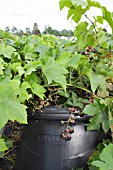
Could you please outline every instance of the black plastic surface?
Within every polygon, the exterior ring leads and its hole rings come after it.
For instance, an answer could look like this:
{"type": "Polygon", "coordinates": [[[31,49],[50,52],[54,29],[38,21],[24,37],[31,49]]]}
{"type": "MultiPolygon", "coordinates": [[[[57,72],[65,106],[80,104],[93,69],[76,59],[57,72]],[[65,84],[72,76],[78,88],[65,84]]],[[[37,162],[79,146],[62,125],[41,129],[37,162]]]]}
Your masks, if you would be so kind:
{"type": "MultiPolygon", "coordinates": [[[[87,123],[86,123],[82,121],[80,123],[80,119],[79,117],[79,121],[74,127],[74,132],[72,135],[72,139],[69,141],[65,141],[61,136],[62,131],[64,130],[66,125],[62,126],[60,126],[60,121],[58,120],[51,120],[53,119],[48,120],[46,118],[44,119],[33,121],[25,128],[22,136],[22,140],[19,147],[17,158],[15,166],[15,170],[69,170],[77,168],[84,167],[84,170],[87,170],[87,161],[90,155],[96,147],[99,142],[103,140],[102,139],[106,137],[103,131],[86,131],[86,129],[87,123]]],[[[54,115],[58,113],[53,113],[54,115]]],[[[59,120],[60,118],[60,113],[59,115],[59,120]]]]}

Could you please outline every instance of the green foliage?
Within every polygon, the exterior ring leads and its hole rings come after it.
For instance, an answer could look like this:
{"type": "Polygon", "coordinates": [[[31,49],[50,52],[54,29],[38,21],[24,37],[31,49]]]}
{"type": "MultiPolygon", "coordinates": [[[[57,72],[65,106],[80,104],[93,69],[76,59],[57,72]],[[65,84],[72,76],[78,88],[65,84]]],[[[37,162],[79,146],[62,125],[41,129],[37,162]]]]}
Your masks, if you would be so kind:
{"type": "MultiPolygon", "coordinates": [[[[89,125],[87,126],[87,130],[97,130],[101,128],[105,131],[105,133],[111,131],[111,137],[113,142],[113,83],[113,52],[112,54],[113,48],[112,36],[104,28],[97,26],[100,24],[103,26],[104,21],[106,21],[111,29],[113,34],[113,12],[108,11],[108,9],[97,1],[91,0],[71,0],[70,4],[66,5],[64,3],[60,3],[60,10],[67,6],[68,12],[68,19],[72,19],[76,24],[76,27],[74,31],[74,35],[76,38],[76,42],[78,45],[78,52],[82,54],[82,57],[78,60],[78,64],[76,68],[77,74],[80,77],[73,82],[76,83],[76,87],[86,91],[92,92],[92,97],[94,101],[89,104],[87,103],[85,107],[82,112],[91,116],[89,125]],[[88,16],[87,11],[91,10],[97,8],[101,11],[101,15],[99,16],[95,14],[93,17],[88,16]]],[[[113,169],[113,165],[112,161],[113,157],[113,152],[112,154],[113,146],[110,139],[107,144],[103,142],[102,147],[95,152],[94,152],[92,157],[92,161],[89,161],[89,170],[103,170],[109,169],[109,170],[113,169]]],[[[81,107],[82,101],[81,99],[79,105],[78,101],[79,98],[76,91],[73,91],[71,96],[68,100],[68,104],[74,106],[81,107]]],[[[72,78],[70,83],[73,84],[72,78]]]]}
{"type": "Polygon", "coordinates": [[[107,7],[102,7],[103,18],[107,21],[112,30],[112,34],[113,32],[113,25],[112,22],[113,24],[113,19],[111,13],[112,12],[110,12],[105,8],[107,7]]]}
{"type": "MultiPolygon", "coordinates": [[[[86,129],[91,130],[97,130],[101,128],[107,133],[111,129],[111,136],[113,139],[113,64],[113,41],[111,36],[100,27],[98,27],[98,23],[103,24],[106,20],[113,33],[113,13],[109,12],[106,8],[96,1],[90,0],[59,0],[60,10],[66,7],[68,9],[67,16],[68,19],[72,19],[76,24],[73,40],[63,40],[51,35],[32,35],[20,37],[0,30],[0,89],[0,129],[3,129],[8,120],[19,122],[21,124],[27,124],[27,107],[32,106],[33,110],[40,109],[44,106],[55,103],[67,107],[76,107],[80,109],[83,114],[91,115],[90,122],[86,129]],[[93,7],[101,9],[102,15],[96,15],[91,18],[88,16],[87,11],[92,9],[93,7]],[[84,16],[84,21],[82,20],[84,16]]],[[[113,147],[110,140],[110,142],[101,145],[101,149],[96,152],[93,160],[89,164],[90,170],[109,169],[113,169],[112,160],[112,153],[113,147]]],[[[0,151],[3,152],[11,147],[1,133],[0,144],[0,151]]],[[[62,30],[64,34],[67,34],[66,30],[62,30]]],[[[48,28],[51,33],[52,29],[48,28]]]]}
{"type": "Polygon", "coordinates": [[[91,0],[87,0],[88,6],[93,7],[101,8],[101,6],[99,2],[91,0]]]}
{"type": "Polygon", "coordinates": [[[41,33],[46,34],[51,34],[57,36],[71,37],[73,36],[73,31],[71,30],[64,29],[60,31],[57,30],[52,28],[49,26],[47,27],[45,27],[43,32],[41,33]]]}
{"type": "Polygon", "coordinates": [[[104,148],[99,156],[99,159],[101,160],[96,160],[91,163],[93,166],[99,167],[100,170],[104,170],[108,169],[109,170],[113,170],[113,160],[112,162],[113,158],[113,144],[109,143],[111,144],[108,145],[104,148]]]}
{"type": "Polygon", "coordinates": [[[83,0],[72,0],[72,4],[75,5],[76,3],[79,7],[79,5],[86,6],[88,4],[83,0]]]}
{"type": "Polygon", "coordinates": [[[42,69],[47,78],[49,84],[53,82],[51,81],[55,81],[57,83],[61,84],[61,85],[66,91],[66,79],[64,75],[65,74],[67,73],[67,70],[52,58],[47,57],[49,58],[44,59],[46,58],[43,59],[46,61],[42,66],[42,69]]]}
{"type": "Polygon", "coordinates": [[[78,9],[80,12],[82,10],[81,6],[77,6],[77,10],[74,9],[70,9],[68,12],[68,17],[69,19],[71,15],[73,17],[71,18],[75,21],[74,22],[78,23],[80,20],[82,16],[82,13],[78,13],[78,9]]]}
{"type": "Polygon", "coordinates": [[[99,99],[96,99],[95,102],[88,105],[87,105],[83,111],[85,113],[89,115],[93,115],[94,116],[90,119],[90,123],[87,128],[89,130],[94,130],[98,129],[96,130],[100,129],[101,125],[103,129],[106,133],[110,128],[108,117],[108,108],[106,108],[106,106],[102,103],[101,102],[99,99]]]}
{"type": "Polygon", "coordinates": [[[1,82],[0,87],[0,118],[1,116],[0,123],[0,128],[1,128],[6,124],[8,120],[12,120],[12,121],[16,120],[21,123],[27,123],[27,117],[26,110],[26,106],[21,104],[20,103],[17,97],[18,91],[18,83],[12,82],[14,83],[10,82],[8,83],[6,82],[1,82]]]}
{"type": "Polygon", "coordinates": [[[5,141],[4,143],[4,139],[0,138],[0,151],[2,152],[8,149],[6,146],[5,141]]]}
{"type": "Polygon", "coordinates": [[[74,32],[74,36],[78,36],[77,37],[84,32],[87,32],[87,28],[88,24],[85,20],[85,22],[80,22],[76,27],[75,31],[74,32]]]}
{"type": "Polygon", "coordinates": [[[46,89],[42,86],[36,83],[32,84],[32,92],[37,95],[42,99],[44,99],[45,95],[44,94],[46,91],[46,89]]]}
{"type": "Polygon", "coordinates": [[[5,46],[5,44],[0,44],[0,55],[4,55],[4,57],[9,58],[11,58],[12,53],[16,50],[12,47],[10,46],[5,46]]]}
{"type": "Polygon", "coordinates": [[[88,161],[89,169],[90,170],[99,170],[99,167],[92,165],[93,161],[97,160],[100,161],[100,158],[99,157],[104,148],[106,148],[111,142],[108,138],[107,140],[103,140],[103,142],[100,142],[97,146],[96,150],[91,154],[88,161]]]}
{"type": "Polygon", "coordinates": [[[71,7],[72,3],[71,0],[60,0],[59,5],[60,3],[60,10],[61,10],[66,6],[67,7],[71,7]]]}

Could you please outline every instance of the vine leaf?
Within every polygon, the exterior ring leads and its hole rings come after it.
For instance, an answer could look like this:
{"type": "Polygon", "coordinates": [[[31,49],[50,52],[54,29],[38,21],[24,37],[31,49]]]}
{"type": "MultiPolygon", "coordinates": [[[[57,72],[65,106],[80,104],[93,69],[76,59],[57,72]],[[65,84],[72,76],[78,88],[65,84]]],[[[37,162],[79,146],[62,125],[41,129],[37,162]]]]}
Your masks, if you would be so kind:
{"type": "Polygon", "coordinates": [[[82,16],[82,13],[79,11],[82,11],[82,7],[80,6],[75,6],[77,7],[73,10],[74,9],[69,9],[68,13],[68,17],[67,17],[68,19],[71,15],[72,17],[72,18],[77,24],[79,22],[82,16]],[[76,11],[76,9],[77,9],[77,10],[76,11]]]}
{"type": "Polygon", "coordinates": [[[86,46],[92,45],[93,47],[95,44],[95,39],[93,35],[89,34],[87,36],[86,42],[86,46]]]}
{"type": "Polygon", "coordinates": [[[113,21],[112,17],[111,12],[107,11],[108,10],[104,7],[102,7],[103,18],[107,21],[112,30],[112,34],[113,32],[113,21]]]}
{"type": "Polygon", "coordinates": [[[105,79],[103,75],[93,75],[95,74],[92,75],[89,77],[92,91],[95,92],[98,86],[99,87],[100,85],[100,87],[104,92],[106,90],[106,86],[105,79]]]}
{"type": "Polygon", "coordinates": [[[80,48],[84,48],[84,46],[86,46],[87,37],[88,33],[86,30],[83,34],[81,34],[77,37],[78,39],[78,41],[80,48]]]}
{"type": "Polygon", "coordinates": [[[49,49],[49,46],[46,44],[41,44],[39,45],[35,48],[34,52],[37,52],[41,54],[39,55],[46,55],[44,54],[48,53],[49,49]]]}
{"type": "Polygon", "coordinates": [[[1,75],[5,74],[3,72],[4,67],[2,63],[0,61],[0,75],[1,75]]]}
{"type": "Polygon", "coordinates": [[[5,44],[0,44],[0,55],[5,55],[3,56],[10,59],[12,54],[15,50],[13,47],[9,46],[5,46],[5,44]]]}
{"type": "Polygon", "coordinates": [[[90,7],[94,7],[101,8],[101,6],[99,2],[92,0],[87,0],[88,4],[90,7]]]}
{"type": "Polygon", "coordinates": [[[36,72],[32,72],[31,74],[26,76],[26,82],[27,80],[32,87],[32,84],[36,83],[39,84],[41,83],[41,79],[36,75],[36,72]]]}
{"type": "Polygon", "coordinates": [[[92,116],[90,119],[90,123],[87,128],[89,130],[93,130],[100,129],[101,125],[102,125],[103,130],[106,132],[109,130],[110,126],[109,127],[109,122],[107,112],[105,105],[100,103],[99,99],[96,99],[95,102],[90,104],[85,107],[83,111],[84,113],[92,116]]]}
{"type": "Polygon", "coordinates": [[[72,5],[72,4],[71,0],[60,0],[59,4],[60,6],[60,10],[61,10],[65,7],[71,7],[72,5]]]}
{"type": "Polygon", "coordinates": [[[32,92],[37,95],[42,99],[44,99],[44,95],[45,97],[44,93],[46,92],[46,89],[42,86],[36,83],[35,83],[33,84],[32,85],[32,92]]]}
{"type": "Polygon", "coordinates": [[[91,164],[94,166],[99,167],[100,170],[113,170],[113,144],[110,143],[110,144],[105,147],[102,151],[99,157],[101,159],[99,160],[93,161],[91,164]]]}
{"type": "Polygon", "coordinates": [[[40,63],[37,61],[27,61],[27,63],[24,67],[25,71],[26,69],[26,74],[28,75],[32,74],[32,72],[36,71],[39,66],[40,63]]]}
{"type": "Polygon", "coordinates": [[[55,81],[57,83],[61,84],[61,85],[66,91],[66,83],[67,85],[66,80],[65,74],[68,72],[65,67],[61,66],[59,62],[57,62],[52,58],[47,58],[46,62],[42,65],[42,69],[47,78],[49,84],[53,82],[51,81],[55,81]]]}
{"type": "Polygon", "coordinates": [[[88,76],[91,86],[91,88],[93,92],[94,93],[99,86],[104,92],[106,89],[106,84],[105,77],[103,75],[99,75],[95,74],[93,70],[92,69],[91,65],[88,65],[84,66],[82,70],[82,74],[84,74],[88,76]]]}
{"type": "Polygon", "coordinates": [[[87,3],[83,0],[71,0],[73,5],[78,4],[76,5],[81,5],[86,7],[87,5],[87,3]]]}
{"type": "Polygon", "coordinates": [[[68,66],[72,66],[73,68],[77,69],[78,65],[79,67],[79,62],[81,58],[81,55],[79,54],[73,54],[71,59],[70,60],[68,64],[68,66]]]}
{"type": "Polygon", "coordinates": [[[27,124],[27,116],[26,109],[27,107],[25,105],[21,104],[17,98],[17,92],[15,92],[15,88],[17,91],[17,87],[13,86],[16,84],[12,83],[5,83],[5,82],[0,84],[0,118],[1,116],[0,121],[0,128],[1,128],[6,124],[8,120],[12,120],[13,121],[15,120],[19,122],[19,123],[23,123],[27,124]]]}
{"type": "Polygon", "coordinates": [[[20,87],[19,92],[19,97],[18,97],[20,102],[25,102],[23,101],[27,100],[33,96],[30,94],[28,94],[27,89],[30,89],[31,87],[29,83],[27,82],[23,82],[20,87]]]}
{"type": "Polygon", "coordinates": [[[108,77],[113,77],[113,72],[111,68],[107,65],[105,65],[101,62],[97,64],[99,65],[96,66],[96,69],[97,73],[108,77]]]}
{"type": "Polygon", "coordinates": [[[71,57],[72,53],[70,52],[62,52],[58,60],[57,59],[58,64],[59,62],[61,66],[62,65],[66,67],[67,67],[71,57]]]}
{"type": "Polygon", "coordinates": [[[4,139],[0,138],[0,152],[2,152],[8,149],[5,143],[4,139]]]}
{"type": "Polygon", "coordinates": [[[102,16],[97,16],[95,17],[94,17],[96,22],[100,23],[101,24],[105,23],[104,22],[104,20],[102,16]]]}
{"type": "Polygon", "coordinates": [[[21,66],[21,63],[19,62],[15,63],[10,64],[10,66],[11,70],[13,70],[16,74],[18,71],[18,69],[17,68],[21,66]]]}
{"type": "Polygon", "coordinates": [[[105,33],[104,31],[103,31],[99,33],[97,37],[98,39],[99,44],[104,44],[102,43],[107,42],[108,38],[105,33]]]}

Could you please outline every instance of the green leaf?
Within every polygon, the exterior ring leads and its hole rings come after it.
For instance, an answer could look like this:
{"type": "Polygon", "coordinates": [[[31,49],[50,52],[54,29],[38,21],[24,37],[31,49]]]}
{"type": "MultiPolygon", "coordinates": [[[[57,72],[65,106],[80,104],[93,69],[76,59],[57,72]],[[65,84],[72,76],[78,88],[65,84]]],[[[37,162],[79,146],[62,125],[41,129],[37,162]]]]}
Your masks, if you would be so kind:
{"type": "Polygon", "coordinates": [[[27,43],[29,44],[26,43],[23,50],[25,53],[30,53],[28,52],[33,53],[35,48],[34,45],[34,44],[27,43]]]}
{"type": "Polygon", "coordinates": [[[102,31],[98,34],[97,39],[98,37],[98,42],[99,44],[103,44],[104,42],[108,40],[108,37],[104,31],[102,31]]]}
{"type": "Polygon", "coordinates": [[[76,105],[77,101],[78,102],[77,98],[77,94],[73,92],[72,93],[72,100],[75,107],[76,105]]]}
{"type": "Polygon", "coordinates": [[[31,87],[29,83],[24,81],[21,85],[19,91],[19,95],[18,93],[19,97],[18,98],[20,102],[25,102],[23,101],[27,100],[33,96],[30,94],[28,94],[27,89],[30,89],[31,87]]]}
{"type": "Polygon", "coordinates": [[[46,42],[45,44],[41,44],[36,47],[35,48],[34,52],[37,52],[41,54],[39,55],[44,55],[49,52],[49,47],[50,49],[49,44],[48,46],[46,42]]]}
{"type": "Polygon", "coordinates": [[[61,55],[60,55],[58,60],[56,61],[59,63],[61,64],[59,65],[65,65],[63,66],[67,67],[71,57],[72,53],[70,52],[62,52],[61,55]]]}
{"type": "Polygon", "coordinates": [[[93,103],[86,105],[86,106],[83,111],[85,114],[92,115],[92,116],[99,113],[100,111],[100,107],[97,107],[97,103],[93,103]]]}
{"type": "Polygon", "coordinates": [[[9,138],[8,137],[3,135],[2,138],[3,139],[5,140],[5,144],[8,149],[13,147],[13,141],[9,138]]]}
{"type": "Polygon", "coordinates": [[[47,78],[49,84],[53,82],[51,81],[56,81],[54,82],[59,83],[66,91],[66,83],[67,85],[66,80],[65,74],[68,72],[65,67],[61,66],[60,63],[56,62],[53,58],[50,58],[48,57],[45,63],[44,64],[43,66],[42,64],[42,69],[47,78]]]}
{"type": "Polygon", "coordinates": [[[25,58],[26,60],[30,60],[31,61],[36,60],[37,57],[36,56],[33,52],[29,52],[25,53],[25,58]]]}
{"type": "Polygon", "coordinates": [[[107,21],[112,30],[112,34],[113,32],[113,24],[112,13],[108,11],[105,7],[102,7],[103,18],[107,21]]]}
{"type": "Polygon", "coordinates": [[[72,16],[74,15],[75,11],[75,9],[69,9],[68,12],[67,19],[68,19],[72,16]]]}
{"type": "Polygon", "coordinates": [[[111,109],[112,109],[113,102],[113,98],[111,97],[107,97],[109,98],[105,98],[104,102],[105,106],[108,106],[110,110],[111,109]]]}
{"type": "Polygon", "coordinates": [[[85,114],[92,115],[92,118],[90,118],[90,123],[87,128],[89,130],[101,129],[100,128],[102,124],[103,131],[104,130],[106,132],[110,129],[108,117],[108,111],[106,109],[105,105],[100,103],[99,99],[98,101],[97,99],[95,102],[90,104],[85,107],[83,111],[85,114]]]}
{"type": "Polygon", "coordinates": [[[101,6],[99,2],[92,0],[87,0],[87,2],[90,7],[94,7],[101,8],[101,6]]]}
{"type": "Polygon", "coordinates": [[[110,144],[105,147],[102,151],[99,157],[100,157],[100,160],[96,160],[91,163],[93,165],[100,168],[100,170],[113,170],[113,144],[110,143],[110,144]]]}
{"type": "Polygon", "coordinates": [[[66,103],[70,106],[73,106],[73,103],[70,98],[69,98],[66,103]]]}
{"type": "Polygon", "coordinates": [[[5,74],[3,72],[4,66],[0,61],[0,75],[1,75],[5,74]]]}
{"type": "Polygon", "coordinates": [[[91,118],[90,119],[90,123],[87,128],[89,130],[96,130],[100,129],[101,125],[102,125],[103,130],[106,132],[108,132],[108,131],[110,128],[109,123],[107,117],[107,115],[105,111],[101,111],[101,112],[96,115],[95,115],[91,118]]]}
{"type": "Polygon", "coordinates": [[[8,148],[6,146],[4,139],[0,138],[0,152],[2,152],[6,150],[8,150],[8,148]]]}
{"type": "Polygon", "coordinates": [[[15,50],[16,49],[10,46],[5,46],[4,44],[0,44],[0,55],[4,55],[4,57],[11,59],[11,56],[12,54],[15,50]]]}
{"type": "Polygon", "coordinates": [[[68,66],[71,66],[76,69],[77,69],[78,65],[79,67],[79,62],[81,58],[81,55],[79,54],[73,54],[72,57],[68,63],[67,67],[68,66]]]}
{"type": "Polygon", "coordinates": [[[74,20],[74,22],[78,23],[80,20],[82,16],[81,10],[82,12],[82,7],[81,6],[77,6],[77,10],[75,9],[73,17],[72,15],[72,20],[74,20]]]}
{"type": "Polygon", "coordinates": [[[69,9],[72,5],[72,4],[71,0],[60,0],[59,4],[60,6],[60,10],[61,10],[65,7],[69,7],[69,9]]]}
{"type": "Polygon", "coordinates": [[[95,44],[95,40],[94,35],[88,34],[87,37],[86,42],[86,46],[94,46],[95,44]]]}
{"type": "Polygon", "coordinates": [[[105,23],[104,22],[104,20],[102,16],[97,16],[96,18],[95,16],[95,21],[101,24],[105,23]]]}
{"type": "Polygon", "coordinates": [[[101,62],[99,62],[96,67],[96,69],[97,73],[108,77],[113,77],[113,72],[111,68],[109,67],[110,66],[101,62]]]}
{"type": "Polygon", "coordinates": [[[17,68],[21,66],[21,63],[19,62],[15,63],[10,64],[10,66],[11,70],[13,70],[16,74],[18,70],[17,68]]]}
{"type": "Polygon", "coordinates": [[[36,61],[28,61],[24,68],[26,70],[26,74],[29,75],[33,72],[38,70],[36,69],[39,68],[40,64],[40,62],[36,61]]]}
{"type": "Polygon", "coordinates": [[[13,83],[14,84],[8,83],[2,83],[4,84],[0,84],[0,118],[1,116],[0,123],[0,128],[1,128],[6,124],[8,120],[12,120],[13,121],[15,120],[19,122],[20,123],[27,123],[27,117],[26,108],[28,108],[24,105],[20,104],[19,100],[17,98],[17,93],[16,91],[15,93],[15,88],[17,92],[17,87],[13,85],[15,84],[13,83]]]}
{"type": "Polygon", "coordinates": [[[75,4],[79,6],[80,5],[85,6],[86,8],[87,4],[86,1],[82,0],[71,0],[73,5],[75,5],[75,4]]]}
{"type": "Polygon", "coordinates": [[[69,19],[72,15],[72,20],[73,18],[74,22],[78,23],[81,19],[82,18],[82,14],[86,12],[88,9],[89,8],[82,9],[82,7],[80,4],[79,6],[75,5],[75,6],[69,9],[68,12],[67,19],[69,19]]]}
{"type": "MultiPolygon", "coordinates": [[[[83,67],[81,71],[81,73],[82,75],[87,75],[89,79],[94,73],[93,73],[92,66],[91,65],[89,65],[89,63],[88,64],[87,63],[81,67],[83,67]],[[83,66],[84,66],[84,67],[83,66]]],[[[82,62],[82,61],[81,61],[82,62]]]]}
{"type": "Polygon", "coordinates": [[[61,96],[68,98],[69,98],[69,93],[67,91],[59,90],[58,89],[58,94],[61,96]]]}
{"type": "Polygon", "coordinates": [[[80,48],[82,48],[86,47],[86,43],[88,32],[87,31],[81,34],[77,37],[78,39],[78,43],[80,48]]]}
{"type": "Polygon", "coordinates": [[[85,65],[82,70],[81,73],[87,75],[90,81],[91,88],[94,93],[98,87],[102,89],[104,91],[106,91],[106,83],[105,79],[103,75],[99,75],[95,74],[93,70],[92,71],[92,66],[88,64],[89,65],[85,65]]]}
{"type": "Polygon", "coordinates": [[[74,31],[74,36],[76,36],[76,37],[81,34],[81,33],[86,32],[88,24],[86,21],[85,22],[81,22],[79,23],[74,31]]]}
{"type": "MultiPolygon", "coordinates": [[[[14,90],[13,91],[13,95],[16,96],[18,95],[20,86],[20,80],[19,79],[15,80],[13,80],[15,79],[11,80],[7,83],[9,83],[9,87],[13,88],[14,90]]],[[[4,84],[4,83],[3,82],[3,84],[4,84]]]]}
{"type": "Polygon", "coordinates": [[[104,91],[106,90],[106,84],[105,79],[103,75],[93,75],[89,77],[92,91],[95,92],[98,86],[99,87],[104,91]]]}
{"type": "Polygon", "coordinates": [[[38,84],[34,83],[33,85],[32,83],[32,92],[37,95],[42,99],[44,99],[45,95],[44,93],[46,92],[46,89],[42,86],[38,84]]]}
{"type": "Polygon", "coordinates": [[[25,71],[24,68],[25,67],[19,66],[18,65],[17,69],[20,76],[23,74],[24,74],[25,71]]]}
{"type": "Polygon", "coordinates": [[[31,86],[33,86],[31,85],[35,83],[40,84],[41,82],[41,81],[40,77],[37,76],[35,72],[33,72],[29,75],[25,77],[27,78],[24,80],[28,81],[31,86]]]}

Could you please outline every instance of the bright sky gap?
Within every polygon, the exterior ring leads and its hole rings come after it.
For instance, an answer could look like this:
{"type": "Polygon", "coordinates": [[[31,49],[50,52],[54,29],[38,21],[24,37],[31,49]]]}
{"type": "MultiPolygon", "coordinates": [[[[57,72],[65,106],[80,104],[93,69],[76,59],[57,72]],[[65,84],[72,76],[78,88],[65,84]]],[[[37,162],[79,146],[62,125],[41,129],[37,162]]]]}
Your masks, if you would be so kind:
{"type": "MultiPolygon", "coordinates": [[[[25,30],[26,27],[29,27],[31,30],[33,27],[33,25],[35,21],[38,25],[40,30],[43,31],[45,26],[49,25],[50,26],[54,29],[60,30],[65,29],[70,30],[74,30],[75,25],[70,21],[71,20],[67,21],[67,10],[65,9],[62,11],[60,11],[59,6],[59,0],[18,0],[0,0],[0,29],[5,29],[6,25],[10,27],[10,29],[14,26],[18,28],[16,29],[20,29],[25,30]]],[[[109,10],[110,11],[112,11],[113,4],[113,0],[107,0],[109,1],[103,0],[97,0],[102,3],[101,4],[106,6],[109,10]]],[[[94,14],[95,10],[91,9],[93,10],[90,12],[94,14]]]]}

